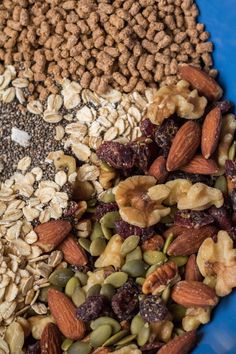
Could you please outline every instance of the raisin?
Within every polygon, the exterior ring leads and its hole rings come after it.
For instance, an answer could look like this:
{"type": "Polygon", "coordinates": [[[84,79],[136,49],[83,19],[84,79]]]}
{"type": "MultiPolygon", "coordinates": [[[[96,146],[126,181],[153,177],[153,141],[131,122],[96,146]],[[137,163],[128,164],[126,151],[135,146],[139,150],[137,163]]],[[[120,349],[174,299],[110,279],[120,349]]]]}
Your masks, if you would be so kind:
{"type": "Polygon", "coordinates": [[[81,319],[83,321],[87,322],[93,320],[97,318],[102,314],[103,314],[106,309],[109,305],[108,301],[106,297],[101,295],[96,295],[92,296],[89,296],[84,303],[77,308],[76,313],[77,318],[81,319]]]}
{"type": "Polygon", "coordinates": [[[116,211],[119,209],[117,204],[116,202],[113,202],[109,203],[102,203],[100,204],[96,207],[95,216],[98,221],[107,213],[109,212],[116,211]]]}
{"type": "Polygon", "coordinates": [[[145,140],[140,140],[133,142],[129,144],[133,151],[135,156],[135,160],[134,165],[136,168],[140,169],[145,172],[147,171],[150,165],[153,161],[155,158],[157,154],[157,148],[156,144],[149,140],[149,142],[146,138],[145,140]]]}
{"type": "Polygon", "coordinates": [[[231,198],[232,206],[233,211],[236,212],[236,190],[234,189],[231,194],[231,198]]]}
{"type": "Polygon", "coordinates": [[[225,165],[225,173],[227,177],[229,177],[230,180],[234,182],[236,182],[236,163],[234,161],[230,160],[226,160],[225,165]]]}
{"type": "Polygon", "coordinates": [[[214,206],[212,206],[209,210],[209,214],[213,217],[215,221],[219,226],[222,230],[226,230],[230,229],[232,225],[230,216],[226,208],[226,207],[223,206],[219,208],[217,208],[214,206]]]}
{"type": "Polygon", "coordinates": [[[192,182],[193,183],[199,183],[197,182],[203,183],[209,186],[212,186],[213,184],[213,180],[210,176],[195,174],[191,174],[179,171],[175,172],[170,173],[167,179],[167,181],[178,179],[186,179],[192,182]]]}
{"type": "Polygon", "coordinates": [[[158,349],[159,349],[165,344],[161,342],[151,342],[153,343],[148,343],[141,347],[140,349],[142,353],[149,354],[156,354],[158,349]]]}
{"type": "Polygon", "coordinates": [[[26,350],[26,354],[40,354],[41,352],[40,346],[40,342],[38,341],[36,342],[28,345],[26,350]]]}
{"type": "Polygon", "coordinates": [[[107,141],[102,144],[96,151],[98,158],[107,163],[111,166],[118,169],[129,169],[133,167],[134,165],[135,159],[135,155],[131,147],[126,144],[126,145],[117,142],[113,142],[107,141]]]}
{"type": "Polygon", "coordinates": [[[227,100],[222,100],[224,101],[219,101],[214,103],[213,107],[217,107],[220,108],[222,114],[225,114],[229,112],[233,107],[233,105],[231,101],[227,100]]]}
{"type": "Polygon", "coordinates": [[[178,210],[175,214],[174,219],[174,224],[180,226],[182,226],[188,228],[199,228],[203,226],[208,225],[214,222],[214,218],[210,215],[205,212],[201,211],[182,210],[178,210]]]}
{"type": "Polygon", "coordinates": [[[169,118],[164,121],[156,130],[155,135],[155,141],[160,148],[162,149],[165,156],[167,155],[171,146],[173,140],[176,134],[179,129],[179,126],[174,118],[169,118]]]}
{"type": "Polygon", "coordinates": [[[134,317],[134,316],[138,310],[138,306],[139,302],[138,297],[139,292],[138,288],[134,282],[130,280],[129,281],[125,283],[122,287],[119,288],[117,292],[112,298],[111,304],[114,312],[120,321],[127,320],[128,320],[134,317]]]}
{"type": "Polygon", "coordinates": [[[154,227],[141,228],[130,224],[122,220],[115,222],[115,227],[117,235],[118,234],[123,238],[125,239],[130,236],[133,235],[135,235],[140,236],[142,241],[144,241],[149,238],[155,234],[155,230],[154,227]]]}
{"type": "Polygon", "coordinates": [[[140,314],[143,319],[144,320],[148,322],[157,322],[163,320],[167,317],[168,313],[168,309],[167,308],[161,299],[158,295],[149,295],[144,298],[144,299],[140,301],[140,314]]]}
{"type": "Polygon", "coordinates": [[[154,125],[148,118],[143,120],[142,120],[140,124],[140,128],[143,135],[150,138],[154,138],[155,137],[155,133],[157,129],[157,125],[154,125]]]}

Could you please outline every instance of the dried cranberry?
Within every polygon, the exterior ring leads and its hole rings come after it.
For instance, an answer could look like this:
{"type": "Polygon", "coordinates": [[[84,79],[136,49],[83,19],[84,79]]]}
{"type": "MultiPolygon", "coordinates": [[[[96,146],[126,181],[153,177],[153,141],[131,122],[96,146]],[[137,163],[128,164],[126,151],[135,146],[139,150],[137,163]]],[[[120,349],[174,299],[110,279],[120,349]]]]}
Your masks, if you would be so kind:
{"type": "Polygon", "coordinates": [[[154,138],[156,130],[157,130],[157,125],[155,125],[147,118],[143,120],[142,120],[140,124],[140,128],[143,135],[147,137],[154,138]]]}
{"type": "Polygon", "coordinates": [[[102,144],[96,151],[98,158],[107,163],[113,167],[119,169],[129,169],[133,167],[134,165],[135,160],[135,156],[133,151],[130,146],[122,144],[117,142],[107,141],[102,144]]]}
{"type": "Polygon", "coordinates": [[[214,222],[214,218],[210,215],[205,212],[201,211],[182,210],[178,210],[175,214],[174,220],[174,224],[188,228],[199,228],[203,226],[208,225],[214,222]]]}
{"type": "Polygon", "coordinates": [[[134,166],[142,170],[142,171],[146,171],[157,155],[157,148],[156,144],[149,140],[149,142],[146,138],[145,140],[140,140],[130,143],[129,145],[132,149],[134,153],[135,157],[135,159],[134,166]]]}
{"type": "Polygon", "coordinates": [[[140,314],[143,319],[144,320],[148,322],[157,322],[165,319],[168,314],[168,310],[167,308],[161,299],[158,295],[149,295],[144,298],[144,299],[140,301],[140,314]]]}
{"type": "Polygon", "coordinates": [[[100,203],[96,208],[95,216],[98,221],[107,213],[109,212],[116,211],[119,209],[117,204],[116,202],[112,202],[110,203],[100,203]]]}
{"type": "Polygon", "coordinates": [[[28,345],[26,350],[26,354],[40,354],[41,352],[40,346],[40,342],[38,341],[36,342],[28,345]]]}
{"type": "Polygon", "coordinates": [[[165,343],[159,342],[151,342],[153,343],[148,343],[141,347],[140,349],[142,353],[149,354],[156,354],[157,350],[161,348],[164,344],[165,343]]]}
{"type": "Polygon", "coordinates": [[[226,230],[230,229],[232,225],[231,224],[231,219],[229,214],[226,208],[223,206],[219,208],[217,208],[214,206],[212,206],[209,210],[209,214],[213,217],[215,221],[219,226],[221,229],[226,230]]]}
{"type": "Polygon", "coordinates": [[[233,211],[236,212],[236,189],[234,189],[231,194],[231,203],[233,211]]]}
{"type": "Polygon", "coordinates": [[[234,226],[232,227],[228,230],[227,231],[230,236],[234,242],[234,246],[236,243],[236,227],[234,226]]]}
{"type": "Polygon", "coordinates": [[[77,308],[76,313],[77,318],[81,319],[83,321],[87,322],[95,319],[98,318],[109,305],[108,301],[106,297],[101,295],[95,295],[93,296],[89,296],[84,303],[77,308]]]}
{"type": "Polygon", "coordinates": [[[163,149],[163,151],[167,154],[169,150],[173,140],[176,134],[179,129],[179,125],[177,123],[175,119],[171,118],[168,119],[166,119],[160,126],[159,125],[155,133],[155,140],[158,146],[163,149]]]}
{"type": "Polygon", "coordinates": [[[134,282],[130,280],[130,281],[126,282],[123,286],[119,288],[117,292],[112,298],[112,303],[111,301],[112,308],[117,317],[122,321],[123,320],[128,320],[132,318],[138,310],[138,295],[139,293],[138,288],[134,282]]]}
{"type": "Polygon", "coordinates": [[[236,163],[234,161],[230,160],[226,160],[225,165],[225,171],[226,175],[231,181],[236,182],[236,163]]]}
{"type": "Polygon", "coordinates": [[[135,235],[140,236],[142,241],[144,241],[155,234],[155,230],[154,227],[142,228],[132,225],[122,220],[115,222],[115,227],[116,231],[121,237],[125,239],[131,235],[135,235]]]}
{"type": "Polygon", "coordinates": [[[203,183],[209,186],[212,186],[213,184],[213,179],[209,176],[196,174],[192,174],[179,171],[174,172],[170,173],[167,179],[167,181],[178,179],[186,179],[192,182],[193,183],[199,183],[197,182],[203,183]]]}
{"type": "Polygon", "coordinates": [[[228,100],[225,100],[221,101],[215,102],[213,106],[216,107],[220,108],[222,114],[226,114],[227,113],[231,110],[233,106],[232,102],[231,102],[228,100]]]}

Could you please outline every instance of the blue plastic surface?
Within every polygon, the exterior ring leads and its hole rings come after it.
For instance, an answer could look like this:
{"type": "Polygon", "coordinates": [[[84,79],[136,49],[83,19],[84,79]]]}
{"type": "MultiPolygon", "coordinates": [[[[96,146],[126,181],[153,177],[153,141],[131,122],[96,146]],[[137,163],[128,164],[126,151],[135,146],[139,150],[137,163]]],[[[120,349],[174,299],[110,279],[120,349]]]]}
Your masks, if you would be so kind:
{"type": "MultiPolygon", "coordinates": [[[[201,12],[200,21],[206,24],[207,29],[212,35],[211,39],[215,45],[214,59],[215,67],[220,71],[219,79],[224,88],[226,97],[236,103],[236,0],[197,0],[198,5],[201,12]]],[[[203,326],[200,332],[202,337],[198,346],[192,353],[195,354],[236,354],[236,290],[232,294],[223,299],[214,312],[214,315],[210,324],[203,326]]]]}

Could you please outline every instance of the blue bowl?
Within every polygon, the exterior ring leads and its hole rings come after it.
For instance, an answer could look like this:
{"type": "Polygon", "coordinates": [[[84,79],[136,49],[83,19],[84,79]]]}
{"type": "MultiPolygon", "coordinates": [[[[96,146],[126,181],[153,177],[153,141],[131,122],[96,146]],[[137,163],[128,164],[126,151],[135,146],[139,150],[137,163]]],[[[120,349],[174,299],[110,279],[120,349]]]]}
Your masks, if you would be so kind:
{"type": "MultiPolygon", "coordinates": [[[[201,13],[199,21],[205,23],[207,29],[211,34],[211,39],[215,45],[214,58],[215,67],[220,71],[219,80],[225,91],[225,97],[236,103],[236,18],[236,0],[197,0],[198,5],[201,13]]],[[[213,313],[212,320],[208,325],[203,326],[200,330],[200,342],[192,354],[236,354],[236,290],[231,294],[223,299],[213,313]]]]}

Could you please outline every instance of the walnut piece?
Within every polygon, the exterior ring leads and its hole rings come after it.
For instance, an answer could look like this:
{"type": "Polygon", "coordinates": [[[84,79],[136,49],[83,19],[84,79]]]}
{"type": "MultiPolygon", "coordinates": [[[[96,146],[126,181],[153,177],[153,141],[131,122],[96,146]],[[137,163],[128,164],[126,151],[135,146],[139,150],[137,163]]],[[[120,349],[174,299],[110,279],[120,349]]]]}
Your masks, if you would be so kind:
{"type": "Polygon", "coordinates": [[[120,349],[114,351],[113,353],[118,354],[140,354],[142,353],[141,350],[138,349],[136,345],[131,345],[133,344],[126,346],[120,349]]]}
{"type": "Polygon", "coordinates": [[[184,330],[186,331],[190,331],[198,328],[201,324],[205,324],[209,322],[210,320],[210,307],[208,307],[204,308],[200,307],[193,308],[188,308],[184,317],[182,320],[182,325],[184,330]]]}
{"type": "Polygon", "coordinates": [[[185,209],[196,210],[200,210],[200,211],[208,208],[213,205],[214,205],[218,208],[222,206],[224,202],[224,200],[223,195],[221,191],[215,188],[210,187],[202,183],[197,183],[193,185],[192,185],[190,189],[188,190],[186,195],[179,198],[177,205],[178,209],[181,210],[185,209]]]}
{"type": "Polygon", "coordinates": [[[151,332],[151,338],[154,340],[159,340],[165,342],[165,343],[169,341],[171,337],[173,329],[174,329],[174,325],[171,321],[167,320],[162,320],[164,321],[153,322],[150,324],[151,332]]]}
{"type": "Polygon", "coordinates": [[[168,197],[165,201],[165,204],[169,206],[171,206],[177,204],[180,199],[186,195],[190,188],[191,188],[192,184],[189,180],[183,179],[177,179],[168,182],[165,184],[170,190],[169,196],[168,197]]]}
{"type": "Polygon", "coordinates": [[[66,169],[69,176],[76,172],[76,161],[74,157],[73,156],[65,155],[63,151],[61,150],[53,152],[51,152],[47,157],[47,159],[51,162],[52,160],[57,171],[66,169]]]}
{"type": "Polygon", "coordinates": [[[218,163],[220,167],[224,168],[226,160],[228,159],[228,152],[232,142],[234,138],[234,136],[236,129],[236,120],[234,115],[233,114],[229,114],[225,116],[224,116],[222,121],[222,125],[220,138],[218,147],[217,156],[218,163]]]}
{"type": "Polygon", "coordinates": [[[123,242],[122,238],[118,235],[113,235],[115,236],[112,236],[107,245],[105,249],[98,259],[96,260],[95,265],[96,268],[111,266],[113,266],[116,268],[121,268],[124,262],[124,260],[121,254],[121,246],[123,242]]]}
{"type": "Polygon", "coordinates": [[[180,80],[176,85],[164,86],[159,89],[154,96],[154,100],[149,106],[147,112],[147,118],[149,118],[153,124],[159,125],[166,119],[175,113],[181,118],[192,119],[196,119],[200,118],[203,114],[207,103],[207,99],[198,95],[198,91],[196,90],[190,91],[189,85],[186,81],[180,80]]]}
{"type": "Polygon", "coordinates": [[[199,249],[197,257],[197,264],[201,273],[204,277],[213,276],[216,278],[216,282],[215,289],[217,295],[222,297],[228,295],[236,285],[236,249],[233,248],[233,242],[232,240],[226,231],[219,231],[216,244],[211,238],[207,238],[202,244],[199,249]]]}
{"type": "Polygon", "coordinates": [[[142,228],[151,226],[159,222],[161,218],[169,214],[170,212],[170,208],[165,207],[161,204],[163,200],[167,198],[170,190],[164,185],[159,185],[155,186],[156,182],[156,178],[149,176],[133,176],[119,183],[115,192],[115,198],[118,205],[120,214],[123,220],[131,224],[142,228]]]}

